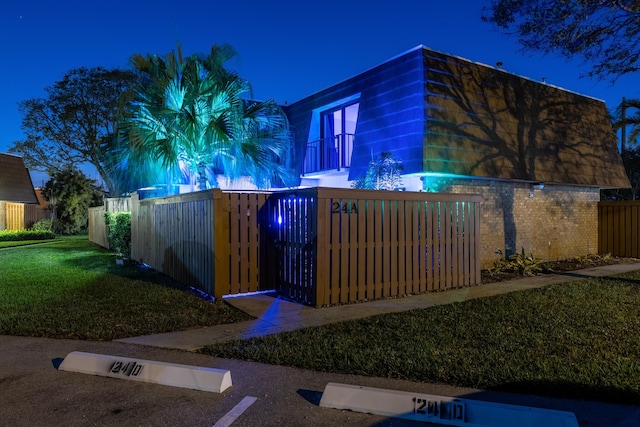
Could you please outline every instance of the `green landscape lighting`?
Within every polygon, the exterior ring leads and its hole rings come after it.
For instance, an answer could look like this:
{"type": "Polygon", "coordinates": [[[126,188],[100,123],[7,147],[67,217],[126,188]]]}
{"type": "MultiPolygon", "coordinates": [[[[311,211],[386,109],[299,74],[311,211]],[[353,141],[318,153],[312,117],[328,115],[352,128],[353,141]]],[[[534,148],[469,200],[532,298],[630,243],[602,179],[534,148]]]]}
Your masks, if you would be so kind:
{"type": "Polygon", "coordinates": [[[423,191],[432,192],[438,192],[451,183],[455,179],[465,178],[465,176],[453,174],[433,173],[427,173],[420,176],[420,179],[423,183],[423,191]]]}

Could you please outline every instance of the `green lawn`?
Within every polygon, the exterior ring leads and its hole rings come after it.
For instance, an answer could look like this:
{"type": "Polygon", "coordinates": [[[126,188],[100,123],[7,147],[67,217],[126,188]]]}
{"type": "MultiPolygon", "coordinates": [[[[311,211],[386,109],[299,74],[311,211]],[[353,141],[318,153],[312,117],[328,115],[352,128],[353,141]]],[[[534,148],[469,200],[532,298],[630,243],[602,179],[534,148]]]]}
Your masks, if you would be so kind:
{"type": "Polygon", "coordinates": [[[82,339],[105,340],[248,320],[248,316],[221,301],[213,303],[205,301],[156,272],[136,266],[116,266],[113,254],[89,242],[86,237],[56,240],[52,243],[0,250],[0,263],[2,274],[0,281],[0,334],[82,339]]]}
{"type": "Polygon", "coordinates": [[[402,379],[557,396],[603,400],[640,404],[640,272],[615,279],[587,280],[420,310],[385,315],[257,338],[207,346],[202,352],[216,356],[292,366],[313,370],[402,379]]]}
{"type": "MultiPolygon", "coordinates": [[[[314,370],[377,376],[519,392],[640,404],[640,272],[611,279],[593,279],[402,313],[390,314],[257,338],[207,346],[203,352],[211,355],[293,366],[314,370]]],[[[248,316],[223,302],[209,303],[197,297],[158,273],[135,266],[116,267],[113,255],[82,238],[57,239],[51,243],[0,250],[0,334],[103,340],[247,320],[248,316]]]]}

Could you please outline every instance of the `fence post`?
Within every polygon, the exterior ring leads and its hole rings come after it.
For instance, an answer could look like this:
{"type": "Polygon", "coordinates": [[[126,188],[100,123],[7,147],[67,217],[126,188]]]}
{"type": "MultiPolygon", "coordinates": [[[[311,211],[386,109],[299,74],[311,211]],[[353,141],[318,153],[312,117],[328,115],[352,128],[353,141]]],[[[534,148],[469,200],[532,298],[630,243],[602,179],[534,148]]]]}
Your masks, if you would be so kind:
{"type": "Polygon", "coordinates": [[[331,207],[330,201],[321,189],[315,189],[314,191],[317,202],[315,215],[317,216],[317,231],[316,252],[317,263],[315,285],[315,301],[314,305],[318,307],[329,304],[330,300],[329,289],[331,272],[329,266],[329,252],[327,249],[330,243],[330,235],[331,207]]]}
{"type": "Polygon", "coordinates": [[[2,201],[0,201],[0,230],[6,230],[6,203],[8,202],[2,201]]]}
{"type": "Polygon", "coordinates": [[[139,221],[139,216],[140,198],[138,193],[134,192],[131,196],[131,259],[136,260],[141,260],[141,245],[139,233],[140,226],[139,221]]]}
{"type": "Polygon", "coordinates": [[[229,250],[230,240],[230,202],[228,197],[223,197],[221,189],[213,189],[213,210],[214,232],[214,295],[216,299],[220,299],[228,292],[229,284],[229,264],[230,254],[229,250]]]}

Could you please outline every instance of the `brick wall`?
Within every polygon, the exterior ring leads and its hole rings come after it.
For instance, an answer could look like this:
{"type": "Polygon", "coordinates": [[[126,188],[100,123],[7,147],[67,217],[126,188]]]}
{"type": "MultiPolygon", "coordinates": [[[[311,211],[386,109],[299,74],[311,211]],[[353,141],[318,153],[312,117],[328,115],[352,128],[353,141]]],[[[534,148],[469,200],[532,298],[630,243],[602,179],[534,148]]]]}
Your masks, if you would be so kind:
{"type": "Polygon", "coordinates": [[[526,255],[532,254],[537,258],[548,260],[562,259],[598,252],[598,229],[597,204],[600,198],[599,189],[586,187],[545,185],[543,190],[532,190],[531,184],[477,180],[456,180],[440,186],[439,191],[448,191],[456,193],[473,193],[482,195],[481,212],[481,267],[488,267],[501,256],[496,251],[520,252],[524,247],[526,255]]]}

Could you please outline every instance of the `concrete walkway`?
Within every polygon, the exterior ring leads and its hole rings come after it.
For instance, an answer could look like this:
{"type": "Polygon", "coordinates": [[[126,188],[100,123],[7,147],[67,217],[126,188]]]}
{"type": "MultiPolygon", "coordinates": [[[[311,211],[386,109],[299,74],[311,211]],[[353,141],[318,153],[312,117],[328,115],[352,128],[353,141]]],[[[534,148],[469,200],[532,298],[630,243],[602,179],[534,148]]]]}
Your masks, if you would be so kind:
{"type": "Polygon", "coordinates": [[[548,274],[436,293],[430,293],[414,296],[321,308],[314,308],[291,302],[278,297],[274,294],[261,294],[226,298],[226,302],[255,317],[255,320],[183,331],[128,338],[119,340],[121,342],[156,347],[195,351],[208,344],[238,338],[248,338],[348,320],[363,318],[379,314],[411,310],[507,293],[515,291],[542,287],[551,284],[568,282],[593,277],[602,277],[640,270],[640,262],[631,264],[618,264],[592,268],[561,274],[548,274]]]}

